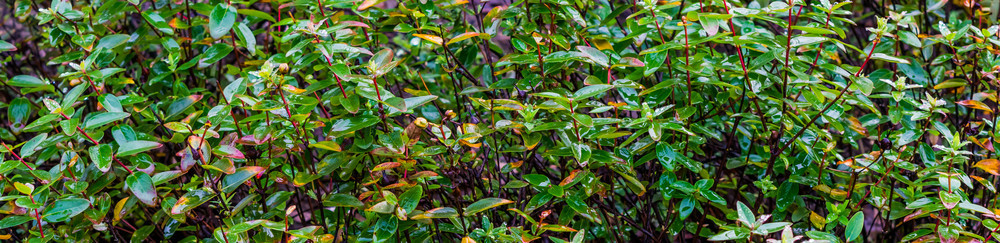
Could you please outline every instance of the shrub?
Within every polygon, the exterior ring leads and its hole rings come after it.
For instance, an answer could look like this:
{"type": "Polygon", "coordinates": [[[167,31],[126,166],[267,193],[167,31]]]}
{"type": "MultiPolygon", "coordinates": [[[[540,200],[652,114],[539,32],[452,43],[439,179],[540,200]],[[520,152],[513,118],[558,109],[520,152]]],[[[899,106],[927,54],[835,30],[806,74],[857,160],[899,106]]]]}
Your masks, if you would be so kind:
{"type": "Polygon", "coordinates": [[[504,1],[458,0],[143,1],[139,0],[53,1],[6,0],[0,29],[2,140],[0,239],[17,241],[393,242],[773,241],[906,241],[987,242],[999,239],[996,183],[1000,170],[995,151],[1000,43],[995,1],[725,1],[721,0],[613,1],[557,0],[504,1]]]}

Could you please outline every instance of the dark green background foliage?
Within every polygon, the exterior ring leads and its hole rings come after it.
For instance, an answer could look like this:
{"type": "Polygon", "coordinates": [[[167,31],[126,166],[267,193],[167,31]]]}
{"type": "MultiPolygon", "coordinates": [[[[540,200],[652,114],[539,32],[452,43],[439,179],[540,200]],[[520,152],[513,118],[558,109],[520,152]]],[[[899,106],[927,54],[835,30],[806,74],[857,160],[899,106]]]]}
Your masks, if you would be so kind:
{"type": "Polygon", "coordinates": [[[0,241],[145,242],[589,242],[742,241],[995,242],[999,236],[996,150],[1000,57],[995,0],[902,0],[851,2],[836,0],[611,0],[403,0],[272,0],[268,1],[204,0],[4,0],[0,7],[0,156],[0,241]]]}

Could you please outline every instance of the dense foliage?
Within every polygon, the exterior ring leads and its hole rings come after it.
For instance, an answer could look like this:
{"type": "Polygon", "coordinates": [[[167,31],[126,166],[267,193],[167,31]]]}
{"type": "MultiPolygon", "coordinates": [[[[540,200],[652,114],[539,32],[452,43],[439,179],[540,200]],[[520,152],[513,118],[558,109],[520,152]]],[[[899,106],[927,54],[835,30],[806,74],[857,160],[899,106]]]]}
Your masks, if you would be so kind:
{"type": "Polygon", "coordinates": [[[747,1],[703,0],[520,0],[516,1],[450,0],[297,0],[293,1],[143,0],[4,0],[0,7],[0,125],[0,187],[0,239],[16,241],[356,242],[399,242],[768,241],[772,240],[993,242],[1000,238],[998,219],[997,100],[1000,95],[1000,43],[995,0],[903,0],[851,2],[832,0],[747,1]]]}

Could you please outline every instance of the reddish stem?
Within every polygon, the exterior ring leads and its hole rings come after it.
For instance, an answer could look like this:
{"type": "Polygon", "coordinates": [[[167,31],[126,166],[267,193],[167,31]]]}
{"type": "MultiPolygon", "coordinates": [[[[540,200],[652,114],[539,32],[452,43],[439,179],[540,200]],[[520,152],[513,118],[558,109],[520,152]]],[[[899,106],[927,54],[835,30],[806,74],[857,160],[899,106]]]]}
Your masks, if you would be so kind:
{"type": "Polygon", "coordinates": [[[612,82],[611,67],[608,67],[607,70],[607,77],[608,85],[611,85],[612,82]]]}
{"type": "MultiPolygon", "coordinates": [[[[96,146],[100,146],[100,142],[94,139],[88,134],[78,125],[79,126],[76,126],[77,131],[84,135],[84,136],[96,146]]],[[[112,159],[125,169],[129,174],[133,174],[133,171],[120,161],[119,161],[113,154],[112,159]]],[[[70,120],[71,118],[66,115],[65,114],[60,112],[60,115],[65,119],[70,120]]]]}
{"type": "MultiPolygon", "coordinates": [[[[824,45],[826,43],[821,42],[818,49],[815,57],[811,67],[810,68],[811,71],[816,66],[824,45]]],[[[828,12],[827,15],[825,26],[824,28],[829,28],[829,21],[832,13],[828,12]]]]}
{"type": "Polygon", "coordinates": [[[327,20],[326,17],[324,9],[324,5],[322,4],[321,0],[316,0],[317,4],[317,6],[319,9],[321,13],[321,17],[322,17],[327,28],[330,28],[329,21],[324,21],[327,20]]]}
{"type": "Polygon", "coordinates": [[[383,100],[382,99],[380,94],[379,87],[377,83],[377,76],[373,77],[373,84],[375,87],[376,94],[379,102],[379,108],[384,111],[384,107],[382,103],[383,100]]]}
{"type": "MultiPolygon", "coordinates": [[[[737,47],[737,51],[742,70],[743,70],[745,78],[749,79],[748,78],[748,72],[744,61],[743,58],[741,47],[737,42],[737,35],[735,27],[731,18],[728,21],[731,31],[733,35],[733,42],[736,47],[737,47]]],[[[724,7],[727,14],[728,14],[729,10],[728,5],[725,0],[723,0],[724,7]]]]}
{"type": "MultiPolygon", "coordinates": [[[[41,220],[41,216],[38,212],[37,209],[33,209],[35,214],[38,227],[41,238],[45,238],[44,231],[41,225],[42,224],[41,220]]],[[[28,198],[31,200],[32,204],[37,204],[31,195],[29,193],[28,198]]]]}
{"type": "MultiPolygon", "coordinates": [[[[685,46],[684,50],[685,56],[685,65],[690,65],[689,54],[689,46],[688,31],[686,18],[681,20],[684,27],[685,46]]],[[[692,90],[691,83],[691,79],[690,70],[686,70],[688,96],[687,94],[688,102],[689,107],[692,103],[691,98],[692,90]]]]}
{"type": "Polygon", "coordinates": [[[854,76],[859,77],[861,73],[864,69],[866,65],[869,61],[873,53],[875,48],[880,41],[877,37],[874,41],[873,45],[870,50],[864,61],[854,76]]]}
{"type": "Polygon", "coordinates": [[[1,144],[16,158],[30,170],[35,170],[28,164],[18,155],[7,145],[4,143],[0,143],[1,144]]]}

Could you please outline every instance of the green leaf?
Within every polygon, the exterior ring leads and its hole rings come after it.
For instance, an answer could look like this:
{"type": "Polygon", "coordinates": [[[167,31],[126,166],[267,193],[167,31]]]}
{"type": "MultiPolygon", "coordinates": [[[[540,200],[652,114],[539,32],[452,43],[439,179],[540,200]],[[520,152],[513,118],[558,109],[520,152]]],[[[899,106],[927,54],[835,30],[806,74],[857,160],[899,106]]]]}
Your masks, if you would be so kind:
{"type": "Polygon", "coordinates": [[[213,45],[202,54],[202,58],[198,60],[199,62],[199,68],[207,67],[217,62],[231,53],[234,48],[228,44],[224,43],[217,43],[213,45]]]}
{"type": "Polygon", "coordinates": [[[55,201],[53,204],[46,208],[43,217],[47,222],[61,222],[66,221],[75,216],[88,209],[90,205],[90,201],[86,199],[74,198],[69,199],[63,199],[55,201]]]}
{"type": "Polygon", "coordinates": [[[578,100],[583,100],[606,92],[615,86],[602,84],[598,84],[596,85],[589,85],[578,90],[573,94],[574,99],[580,101],[578,100]]]}
{"type": "Polygon", "coordinates": [[[419,107],[426,104],[431,102],[439,98],[438,96],[432,95],[428,95],[424,96],[420,96],[407,98],[404,99],[406,109],[412,110],[417,107],[419,107]]]}
{"type": "Polygon", "coordinates": [[[119,146],[116,156],[121,157],[133,155],[147,151],[156,148],[163,146],[159,142],[149,141],[129,141],[119,146]]]}
{"type": "Polygon", "coordinates": [[[945,208],[950,209],[954,208],[960,201],[961,203],[961,197],[959,194],[955,193],[951,193],[944,190],[940,191],[939,192],[939,197],[941,201],[945,208]]]}
{"type": "Polygon", "coordinates": [[[330,195],[327,199],[323,201],[323,205],[329,207],[347,207],[362,208],[366,205],[355,197],[346,194],[336,193],[330,195]]]}
{"type": "Polygon", "coordinates": [[[907,60],[899,57],[892,56],[882,53],[873,53],[871,56],[872,59],[876,59],[890,62],[895,63],[900,63],[907,64],[911,63],[907,60]]]}
{"type": "Polygon", "coordinates": [[[827,41],[830,39],[826,37],[816,36],[797,36],[793,38],[792,38],[790,47],[798,47],[800,46],[816,44],[827,41]]]}
{"type": "Polygon", "coordinates": [[[405,100],[399,97],[392,97],[384,100],[380,102],[386,105],[390,112],[401,112],[409,110],[406,106],[405,100]]]}
{"type": "Polygon", "coordinates": [[[99,40],[97,45],[92,50],[109,49],[113,49],[123,44],[130,39],[130,35],[120,34],[115,34],[111,35],[105,36],[99,40]]]}
{"type": "Polygon", "coordinates": [[[10,102],[7,108],[7,120],[15,124],[25,124],[28,117],[32,112],[31,104],[27,98],[21,97],[17,98],[10,102]]]}
{"type": "Polygon", "coordinates": [[[157,197],[157,193],[153,184],[152,179],[149,175],[144,172],[140,171],[136,171],[132,174],[126,178],[126,183],[130,191],[143,203],[149,206],[155,206],[158,199],[157,197]]]}
{"type": "Polygon", "coordinates": [[[425,219],[448,218],[455,218],[459,216],[458,212],[454,208],[446,207],[439,207],[441,208],[436,208],[426,211],[421,214],[411,217],[411,219],[416,220],[425,219]]]}
{"type": "Polygon", "coordinates": [[[168,107],[167,111],[167,115],[164,119],[168,120],[173,117],[178,115],[188,108],[196,102],[200,100],[203,97],[200,95],[190,95],[183,98],[181,98],[175,101],[168,107]]]}
{"type": "Polygon", "coordinates": [[[130,239],[130,243],[141,243],[146,241],[151,233],[156,229],[153,225],[146,225],[136,230],[132,235],[130,239]]]}
{"type": "Polygon", "coordinates": [[[259,174],[265,170],[263,167],[255,166],[246,166],[238,169],[233,173],[225,176],[225,178],[221,181],[222,185],[222,189],[223,193],[231,193],[241,185],[250,179],[259,174]]]}
{"type": "Polygon", "coordinates": [[[0,229],[3,229],[12,227],[19,226],[32,220],[33,220],[33,218],[25,216],[15,215],[10,215],[0,220],[0,229]]]}
{"type": "Polygon", "coordinates": [[[7,51],[12,51],[17,50],[16,46],[13,45],[6,41],[2,40],[0,40],[0,52],[7,51]]]}
{"type": "Polygon", "coordinates": [[[238,8],[237,13],[248,16],[251,16],[267,20],[272,22],[276,22],[274,18],[269,14],[261,11],[250,9],[239,9],[238,8]]]}
{"type": "Polygon", "coordinates": [[[241,41],[245,46],[250,53],[250,55],[256,55],[256,38],[252,30],[245,24],[241,22],[237,25],[236,32],[241,41]]]}
{"type": "Polygon", "coordinates": [[[41,144],[48,138],[48,133],[40,133],[28,141],[24,143],[20,150],[20,156],[23,158],[33,156],[36,151],[41,144]]]}
{"type": "Polygon", "coordinates": [[[829,29],[812,27],[802,26],[793,26],[792,29],[799,30],[809,34],[827,35],[831,34],[835,34],[837,33],[829,29]]]}
{"type": "Polygon", "coordinates": [[[726,200],[716,193],[716,192],[708,190],[700,190],[701,195],[704,197],[708,200],[714,203],[725,205],[727,204],[726,200]]]}
{"type": "Polygon", "coordinates": [[[231,102],[236,95],[240,95],[246,93],[246,80],[242,78],[239,78],[234,81],[229,83],[223,90],[223,95],[226,100],[231,102]]]}
{"type": "Polygon", "coordinates": [[[252,220],[250,221],[244,222],[238,223],[240,224],[235,225],[229,229],[229,234],[237,234],[245,232],[255,228],[263,223],[267,220],[252,220]]]}
{"type": "Polygon", "coordinates": [[[393,61],[394,57],[393,49],[387,48],[382,50],[377,53],[369,60],[369,64],[368,68],[371,73],[376,77],[382,76],[382,75],[387,73],[397,65],[399,61],[393,61]]]}
{"type": "Polygon", "coordinates": [[[415,186],[405,192],[399,196],[399,200],[398,204],[400,208],[401,208],[406,212],[412,212],[417,206],[420,200],[423,196],[423,188],[420,186],[415,186]]]}
{"type": "Polygon", "coordinates": [[[594,63],[603,67],[609,67],[609,60],[608,56],[599,50],[595,48],[587,46],[577,46],[577,49],[581,51],[584,55],[594,63]]]}
{"type": "Polygon", "coordinates": [[[751,209],[742,202],[738,200],[737,205],[738,218],[740,222],[744,224],[745,227],[751,227],[756,221],[756,217],[751,209]]]}
{"type": "Polygon", "coordinates": [[[362,115],[360,116],[347,118],[345,119],[340,119],[333,123],[330,127],[330,135],[336,137],[342,137],[355,131],[377,124],[381,120],[377,117],[372,115],[362,115]]]}
{"type": "Polygon", "coordinates": [[[114,95],[112,94],[106,94],[105,96],[101,97],[99,97],[100,103],[102,104],[106,111],[111,112],[124,112],[124,109],[123,109],[119,99],[114,95]]]}
{"type": "Polygon", "coordinates": [[[8,85],[16,87],[33,88],[43,86],[48,84],[46,82],[36,77],[27,75],[17,75],[10,79],[7,83],[8,85]]]}
{"type": "Polygon", "coordinates": [[[89,130],[97,128],[110,123],[119,121],[124,119],[130,116],[130,113],[121,112],[105,112],[90,116],[85,120],[84,124],[84,129],[89,130]]]}
{"type": "Polygon", "coordinates": [[[507,204],[513,203],[514,201],[498,198],[487,198],[476,201],[465,208],[464,213],[465,216],[470,216],[483,211],[500,206],[507,204]]]}
{"type": "Polygon", "coordinates": [[[102,145],[93,146],[89,148],[89,154],[91,161],[93,161],[101,172],[107,172],[111,169],[112,153],[112,149],[110,145],[106,144],[100,144],[102,145]]]}
{"type": "Polygon", "coordinates": [[[853,215],[848,222],[846,226],[845,235],[848,242],[853,241],[859,237],[864,225],[864,212],[860,211],[853,215]]]}
{"type": "Polygon", "coordinates": [[[170,35],[174,34],[173,30],[168,24],[166,20],[154,11],[143,11],[142,16],[153,26],[159,31],[165,34],[170,35]]]}
{"type": "Polygon", "coordinates": [[[234,24],[236,20],[237,11],[231,6],[220,3],[214,7],[209,16],[209,22],[208,26],[210,31],[210,36],[214,39],[218,39],[227,34],[234,24]]]}
{"type": "Polygon", "coordinates": [[[728,230],[713,236],[708,239],[708,241],[731,241],[736,240],[743,239],[747,238],[743,235],[741,235],[734,230],[728,230]]]}
{"type": "Polygon", "coordinates": [[[175,215],[184,214],[188,212],[198,206],[208,201],[212,198],[216,196],[216,193],[210,189],[206,188],[189,191],[180,197],[171,209],[170,212],[175,215]]]}

